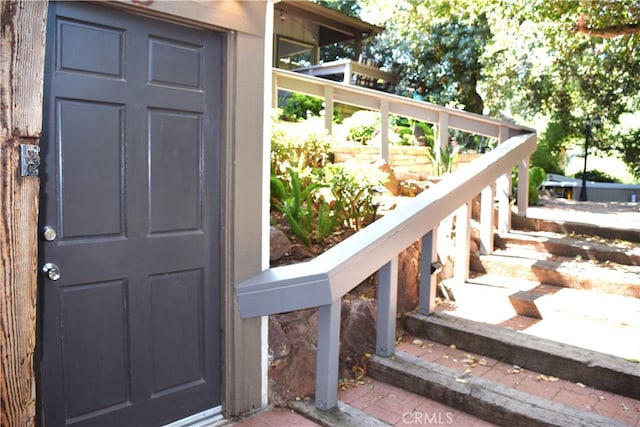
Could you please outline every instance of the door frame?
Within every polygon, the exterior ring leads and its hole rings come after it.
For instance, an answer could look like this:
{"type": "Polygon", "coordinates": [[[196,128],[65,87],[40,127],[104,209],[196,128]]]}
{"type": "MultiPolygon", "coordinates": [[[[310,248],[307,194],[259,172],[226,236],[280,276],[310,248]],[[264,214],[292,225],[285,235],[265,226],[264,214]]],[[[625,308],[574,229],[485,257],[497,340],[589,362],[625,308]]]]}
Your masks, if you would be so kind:
{"type": "MultiPolygon", "coordinates": [[[[241,320],[235,296],[235,284],[261,271],[268,266],[268,179],[264,179],[268,163],[271,72],[271,37],[273,17],[273,2],[212,3],[202,2],[180,2],[179,6],[147,0],[119,0],[100,4],[173,22],[224,32],[223,98],[221,152],[221,245],[220,249],[222,337],[222,398],[223,414],[227,417],[235,416],[265,405],[267,397],[266,364],[266,318],[241,320]],[[248,117],[253,126],[244,125],[243,117],[248,117]],[[235,169],[234,164],[243,165],[235,169]]],[[[32,254],[37,254],[37,221],[32,221],[26,229],[27,233],[12,246],[16,247],[26,244],[32,254]]],[[[24,412],[20,419],[38,420],[43,424],[41,405],[34,400],[21,408],[24,412]]],[[[38,385],[39,377],[31,370],[16,374],[20,383],[38,385]]],[[[39,203],[38,197],[20,201],[26,210],[33,209],[37,218],[39,203]]],[[[14,303],[37,311],[36,299],[28,297],[14,303]]],[[[36,105],[43,106],[42,91],[25,94],[36,105]]],[[[36,55],[33,62],[23,65],[20,69],[39,68],[43,65],[36,55]]],[[[35,287],[37,270],[27,274],[30,285],[35,287]]],[[[35,318],[24,327],[35,332],[35,318]]],[[[22,26],[21,34],[31,33],[32,28],[22,26]]],[[[38,363],[38,354],[30,346],[30,352],[38,363]]],[[[20,285],[17,278],[12,284],[14,288],[20,285]]],[[[38,137],[30,137],[32,142],[39,142],[38,137]]],[[[29,263],[36,265],[37,255],[29,263]]]]}
{"type": "MultiPolygon", "coordinates": [[[[39,266],[53,260],[70,269],[68,277],[76,276],[75,272],[85,270],[86,263],[73,262],[73,258],[80,257],[87,249],[86,244],[92,245],[90,250],[101,251],[101,259],[107,259],[106,263],[96,262],[97,271],[86,271],[82,278],[52,282],[42,275],[38,285],[40,289],[39,298],[42,303],[39,321],[43,327],[38,335],[42,350],[40,393],[46,424],[53,422],[56,426],[72,414],[65,414],[63,403],[69,408],[91,408],[75,404],[83,401],[82,395],[72,391],[74,387],[69,388],[69,396],[63,398],[62,385],[68,381],[73,384],[74,374],[62,373],[69,366],[65,361],[68,350],[73,361],[73,353],[84,347],[95,356],[101,353],[94,350],[101,347],[100,341],[77,341],[72,332],[69,340],[78,342],[76,346],[62,345],[62,340],[67,341],[65,331],[67,327],[55,327],[58,321],[66,323],[63,312],[65,305],[61,295],[85,294],[79,290],[91,287],[94,291],[88,292],[89,300],[80,302],[76,296],[76,309],[91,301],[99,305],[104,305],[90,295],[108,283],[115,284],[115,279],[123,279],[117,287],[122,294],[110,303],[111,311],[106,315],[117,314],[112,320],[116,322],[124,320],[112,337],[121,345],[113,356],[125,354],[124,359],[112,367],[122,374],[120,388],[110,388],[108,378],[103,378],[97,391],[105,392],[118,400],[109,404],[109,409],[90,415],[99,417],[93,422],[105,423],[101,416],[117,419],[148,423],[155,419],[194,419],[194,413],[199,420],[206,418],[213,422],[221,418],[222,398],[222,336],[222,304],[220,295],[222,284],[222,274],[219,265],[224,256],[220,251],[220,217],[222,213],[220,196],[222,175],[220,154],[222,141],[221,129],[222,95],[223,76],[222,71],[223,58],[222,46],[225,33],[221,31],[205,30],[116,9],[106,7],[102,4],[78,3],[72,4],[50,3],[47,33],[47,45],[45,77],[43,134],[48,136],[40,143],[45,145],[41,154],[45,174],[41,174],[41,204],[40,209],[46,209],[45,215],[41,215],[39,226],[43,231],[47,223],[62,231],[63,223],[71,229],[75,229],[73,222],[68,224],[58,206],[62,206],[63,198],[56,190],[62,185],[61,177],[67,175],[66,169],[73,170],[74,159],[67,166],[66,153],[59,166],[57,158],[67,151],[65,141],[57,141],[59,131],[69,126],[74,129],[72,113],[63,115],[59,105],[70,105],[63,100],[77,97],[86,106],[92,104],[91,99],[103,101],[102,106],[120,104],[119,113],[115,113],[115,126],[120,126],[117,136],[124,139],[120,142],[108,169],[103,169],[121,198],[120,210],[113,212],[104,219],[116,218],[120,220],[120,227],[115,224],[115,230],[109,229],[117,234],[123,233],[117,240],[125,239],[120,242],[105,242],[100,239],[100,227],[85,235],[71,233],[68,241],[61,235],[62,241],[47,243],[43,238],[39,256],[39,266]],[[156,174],[149,163],[149,177],[145,174],[140,175],[133,172],[140,167],[146,167],[148,150],[156,152],[154,135],[148,147],[139,137],[151,131],[151,112],[158,109],[170,111],[174,108],[198,123],[188,128],[188,145],[184,147],[189,154],[187,159],[198,164],[177,164],[177,171],[199,171],[188,182],[199,189],[188,199],[193,204],[197,200],[202,204],[199,210],[193,205],[185,212],[194,216],[188,224],[172,222],[166,214],[176,212],[160,204],[159,217],[170,221],[157,223],[165,225],[157,229],[153,225],[156,212],[144,202],[138,205],[132,201],[146,198],[140,192],[137,197],[133,189],[137,187],[136,183],[142,183],[145,191],[157,186],[150,177],[156,174]],[[120,71],[128,70],[122,77],[114,82],[112,78],[91,80],[91,86],[100,87],[104,84],[115,89],[114,98],[106,91],[85,91],[75,92],[70,88],[87,85],[85,76],[64,72],[65,66],[55,58],[62,55],[62,40],[67,38],[60,33],[60,22],[69,23],[77,20],[101,27],[120,28],[123,33],[118,52],[129,52],[122,60],[120,71]],[[193,347],[180,366],[185,369],[182,376],[172,377],[170,367],[165,364],[166,369],[153,369],[154,375],[145,372],[151,357],[155,360],[163,360],[163,355],[167,355],[170,360],[182,360],[172,345],[160,350],[156,359],[154,353],[148,353],[156,339],[151,339],[149,333],[159,330],[162,337],[165,333],[164,328],[170,325],[181,325],[183,318],[160,316],[165,319],[158,324],[153,321],[147,310],[154,312],[154,278],[159,281],[162,274],[180,273],[183,268],[189,269],[189,278],[177,279],[181,285],[184,279],[194,292],[179,312],[183,312],[185,319],[189,319],[190,325],[200,329],[200,333],[192,332],[186,342],[193,347]],[[196,84],[200,90],[174,88],[168,89],[153,85],[146,85],[146,67],[150,70],[155,61],[146,63],[146,50],[154,37],[185,42],[186,46],[200,45],[203,52],[189,59],[198,63],[203,67],[196,77],[196,84]],[[164,261],[175,260],[177,255],[182,261],[170,267],[157,261],[152,262],[141,253],[141,263],[132,265],[122,258],[120,250],[126,250],[130,256],[154,249],[167,248],[178,242],[185,244],[182,249],[192,248],[187,257],[164,251],[164,261]],[[140,224],[133,218],[148,215],[150,224],[140,224]],[[145,333],[136,333],[136,322],[152,329],[144,329],[145,333]],[[167,91],[171,92],[171,99],[160,101],[156,97],[160,94],[166,97],[167,91]],[[148,301],[149,305],[141,304],[141,311],[137,310],[136,297],[142,298],[139,302],[148,301]],[[146,107],[146,111],[136,108],[139,101],[146,107]],[[131,90],[136,87],[140,89],[135,91],[138,95],[131,98],[131,90]],[[120,94],[120,88],[126,88],[129,95],[120,94]],[[184,309],[191,313],[197,312],[197,318],[193,319],[184,309]],[[173,392],[169,392],[165,387],[171,388],[174,384],[173,392]],[[203,187],[206,192],[197,196],[203,187]],[[195,235],[188,230],[199,230],[195,235]],[[126,365],[131,370],[125,375],[126,365]],[[74,243],[73,236],[81,238],[74,243]],[[123,164],[125,152],[127,166],[123,164]],[[141,318],[133,313],[143,313],[141,318]],[[140,242],[144,242],[147,246],[140,246],[140,242]],[[144,273],[142,278],[135,275],[144,273]],[[160,235],[152,236],[155,231],[160,235]],[[145,121],[145,114],[150,118],[145,121]],[[114,244],[120,249],[113,249],[114,244]],[[129,252],[133,247],[136,252],[129,252]],[[113,267],[108,260],[113,260],[113,267]],[[74,291],[70,293],[62,290],[74,291]]],[[[85,200],[82,191],[78,191],[79,199],[65,197],[65,207],[61,209],[66,212],[66,203],[70,203],[71,211],[78,211],[72,207],[85,200]]],[[[178,133],[170,139],[160,138],[160,147],[167,147],[170,151],[174,144],[173,138],[182,139],[178,133]]],[[[97,160],[87,153],[90,157],[76,158],[81,164],[97,160]]],[[[87,370],[86,366],[81,372],[90,380],[96,370],[87,370]]],[[[90,129],[84,129],[79,141],[90,137],[90,129]]],[[[83,182],[76,170],[70,181],[83,182]]],[[[81,365],[92,360],[86,356],[77,360],[81,365]]],[[[180,64],[171,62],[171,69],[182,70],[180,64]]],[[[80,338],[85,333],[96,335],[85,327],[80,333],[80,338]]],[[[175,328],[170,336],[185,335],[175,328]]],[[[83,230],[81,217],[73,216],[80,225],[79,230],[83,230]]],[[[89,51],[77,58],[93,57],[89,51]]],[[[69,327],[80,319],[71,317],[69,327]]],[[[107,140],[101,139],[103,145],[114,146],[107,140]]],[[[97,403],[101,401],[98,397],[87,402],[97,403]]],[[[94,176],[95,183],[103,179],[94,176]]],[[[83,183],[83,189],[92,188],[83,183]]],[[[167,173],[165,168],[165,180],[170,177],[167,173]]],[[[151,198],[154,193],[150,192],[146,195],[151,198]]],[[[180,194],[168,193],[180,198],[180,194]]],[[[101,322],[97,321],[95,326],[100,327],[101,322]]],[[[172,425],[183,425],[179,421],[172,425]]],[[[175,78],[180,72],[172,73],[175,78]]],[[[81,410],[77,415],[84,414],[81,410]]]]}

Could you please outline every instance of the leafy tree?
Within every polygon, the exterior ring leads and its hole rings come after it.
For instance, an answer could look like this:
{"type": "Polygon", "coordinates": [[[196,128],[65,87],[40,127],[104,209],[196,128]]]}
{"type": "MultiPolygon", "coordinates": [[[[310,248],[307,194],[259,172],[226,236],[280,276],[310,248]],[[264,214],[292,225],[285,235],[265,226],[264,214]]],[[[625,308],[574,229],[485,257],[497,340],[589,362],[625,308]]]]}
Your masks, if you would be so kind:
{"type": "Polygon", "coordinates": [[[600,115],[605,125],[593,142],[593,146],[603,148],[611,145],[614,127],[622,113],[640,109],[640,51],[637,47],[640,41],[640,36],[628,30],[637,25],[639,14],[638,2],[634,0],[606,1],[608,0],[550,2],[540,0],[531,2],[503,2],[490,13],[490,23],[494,36],[485,52],[483,90],[487,95],[486,104],[494,115],[502,109],[533,121],[535,117],[546,117],[550,126],[562,125],[563,132],[552,131],[561,140],[551,141],[554,145],[583,142],[584,118],[600,115]],[[617,28],[619,37],[609,37],[617,28]]]}
{"type": "Polygon", "coordinates": [[[360,0],[356,2],[340,1],[325,3],[374,24],[383,26],[387,29],[367,46],[367,54],[383,65],[390,66],[395,62],[403,67],[403,78],[397,88],[398,93],[409,96],[418,82],[425,84],[428,101],[498,117],[505,113],[524,123],[541,127],[541,145],[544,151],[535,157],[555,171],[561,164],[552,162],[554,155],[559,159],[565,146],[584,143],[584,118],[600,115],[605,126],[597,132],[591,144],[596,150],[617,147],[632,169],[638,169],[633,140],[618,133],[617,125],[621,114],[640,110],[640,4],[637,0],[566,0],[555,2],[546,0],[516,1],[482,0],[360,0]]]}
{"type": "Polygon", "coordinates": [[[384,24],[386,28],[384,33],[376,37],[368,47],[368,55],[389,67],[394,63],[399,64],[403,70],[400,92],[408,96],[419,83],[424,85],[428,101],[443,105],[458,107],[473,112],[482,113],[484,107],[482,98],[477,90],[482,68],[480,60],[484,47],[491,35],[486,17],[481,14],[470,14],[466,7],[467,1],[444,1],[424,2],[400,1],[389,3],[373,0],[366,2],[367,16],[376,20],[375,24],[384,24]]]}

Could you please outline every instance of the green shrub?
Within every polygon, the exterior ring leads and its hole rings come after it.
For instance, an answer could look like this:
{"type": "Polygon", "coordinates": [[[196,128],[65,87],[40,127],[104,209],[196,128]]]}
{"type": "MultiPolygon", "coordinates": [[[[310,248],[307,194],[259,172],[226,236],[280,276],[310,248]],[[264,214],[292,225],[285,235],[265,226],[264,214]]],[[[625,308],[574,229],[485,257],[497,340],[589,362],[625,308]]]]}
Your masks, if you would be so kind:
{"type": "Polygon", "coordinates": [[[307,177],[314,169],[322,168],[329,160],[330,149],[333,139],[326,131],[322,125],[314,124],[309,121],[310,125],[305,127],[276,123],[272,124],[271,155],[270,159],[271,167],[271,173],[279,177],[287,176],[289,168],[293,168],[297,173],[307,177]]]}
{"type": "Polygon", "coordinates": [[[529,168],[529,194],[528,199],[530,205],[537,205],[539,201],[539,188],[541,184],[546,180],[546,174],[543,168],[536,166],[534,166],[529,168]]]}
{"type": "Polygon", "coordinates": [[[385,174],[375,167],[369,165],[351,164],[342,163],[328,165],[321,172],[325,182],[329,187],[334,200],[333,209],[339,213],[344,226],[357,230],[363,228],[372,217],[375,211],[373,204],[374,189],[385,183],[387,178],[385,174]]]}
{"type": "MultiPolygon", "coordinates": [[[[529,188],[528,201],[529,205],[537,205],[539,201],[539,188],[541,184],[545,181],[546,177],[546,172],[541,167],[537,166],[530,166],[529,171],[529,188]]],[[[514,167],[512,171],[512,179],[513,197],[517,197],[518,175],[518,167],[514,167]]]]}
{"type": "MultiPolygon", "coordinates": [[[[591,181],[597,182],[614,183],[622,183],[621,180],[606,173],[598,170],[588,170],[586,174],[586,180],[591,181]]],[[[582,179],[583,172],[579,172],[574,175],[575,178],[582,179]]]]}
{"type": "Polygon", "coordinates": [[[279,105],[281,109],[280,119],[293,122],[305,120],[310,116],[319,116],[321,111],[323,110],[323,100],[324,99],[298,93],[293,93],[287,92],[285,96],[282,96],[279,100],[279,105]]]}
{"type": "Polygon", "coordinates": [[[436,153],[437,153],[435,144],[432,144],[426,151],[427,156],[432,163],[434,175],[440,176],[446,173],[451,173],[453,165],[458,154],[458,146],[451,144],[447,144],[445,148],[440,148],[440,157],[438,160],[436,153]]]}
{"type": "Polygon", "coordinates": [[[313,182],[313,179],[302,179],[295,170],[289,168],[289,179],[279,178],[275,175],[271,175],[271,207],[282,213],[295,236],[306,246],[310,246],[312,242],[320,243],[334,231],[339,219],[338,213],[331,211],[327,202],[319,194],[320,189],[326,187],[326,184],[319,182],[313,182]]]}
{"type": "Polygon", "coordinates": [[[365,144],[373,138],[380,128],[380,114],[377,112],[363,110],[355,112],[351,117],[344,120],[344,125],[347,129],[347,139],[360,144],[365,144]]]}

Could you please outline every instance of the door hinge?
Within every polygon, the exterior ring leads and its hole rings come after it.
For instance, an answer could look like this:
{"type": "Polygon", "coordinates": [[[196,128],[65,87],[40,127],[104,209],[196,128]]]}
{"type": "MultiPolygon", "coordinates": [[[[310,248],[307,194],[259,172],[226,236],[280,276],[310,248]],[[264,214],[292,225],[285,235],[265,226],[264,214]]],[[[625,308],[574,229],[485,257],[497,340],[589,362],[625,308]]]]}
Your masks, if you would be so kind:
{"type": "Polygon", "coordinates": [[[40,156],[40,148],[38,145],[26,144],[20,144],[20,176],[39,176],[40,156]]]}

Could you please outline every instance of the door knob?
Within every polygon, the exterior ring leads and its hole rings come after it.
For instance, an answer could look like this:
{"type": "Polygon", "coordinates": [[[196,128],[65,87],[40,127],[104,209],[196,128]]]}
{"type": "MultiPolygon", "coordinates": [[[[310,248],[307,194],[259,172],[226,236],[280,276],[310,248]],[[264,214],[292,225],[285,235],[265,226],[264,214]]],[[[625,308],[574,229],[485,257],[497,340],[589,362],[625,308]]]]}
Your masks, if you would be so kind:
{"type": "Polygon", "coordinates": [[[56,264],[52,263],[46,263],[42,268],[43,273],[47,276],[46,277],[53,281],[58,281],[61,277],[61,273],[59,268],[56,264]]]}

